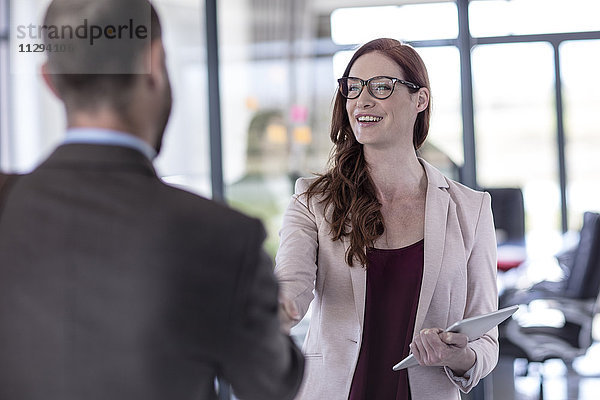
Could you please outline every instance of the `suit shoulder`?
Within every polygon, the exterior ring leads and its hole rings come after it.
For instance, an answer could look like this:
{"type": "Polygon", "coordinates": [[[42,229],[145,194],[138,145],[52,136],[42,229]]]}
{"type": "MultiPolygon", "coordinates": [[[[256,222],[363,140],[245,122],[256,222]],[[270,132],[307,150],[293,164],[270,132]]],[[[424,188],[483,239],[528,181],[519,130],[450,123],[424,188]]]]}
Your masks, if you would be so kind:
{"type": "Polygon", "coordinates": [[[448,183],[448,191],[453,201],[456,205],[457,211],[466,219],[474,222],[478,221],[481,212],[487,208],[491,209],[491,198],[489,193],[473,189],[463,184],[447,179],[448,183]]]}
{"type": "Polygon", "coordinates": [[[300,195],[306,192],[311,184],[312,184],[319,178],[316,176],[312,176],[310,177],[301,177],[296,180],[295,187],[295,194],[300,195]]]}
{"type": "Polygon", "coordinates": [[[9,176],[10,175],[3,174],[1,171],[0,174],[0,190],[4,185],[7,180],[8,180],[9,176]]]}
{"type": "Polygon", "coordinates": [[[446,178],[448,185],[448,190],[450,194],[459,197],[463,198],[465,200],[477,201],[481,201],[482,197],[487,193],[474,189],[473,189],[463,184],[448,178],[446,178]]]}
{"type": "MultiPolygon", "coordinates": [[[[295,203],[298,207],[305,208],[315,215],[324,215],[326,212],[325,208],[329,204],[323,200],[325,200],[325,196],[321,190],[321,186],[317,187],[317,190],[308,198],[307,194],[308,188],[320,178],[317,176],[311,176],[313,177],[299,178],[296,182],[295,189],[295,193],[292,197],[292,202],[295,203]]],[[[322,181],[320,185],[324,185],[322,181]]]]}
{"type": "Polygon", "coordinates": [[[1,172],[0,173],[0,188],[9,183],[9,181],[11,181],[16,179],[21,175],[12,174],[8,174],[1,172]]]}
{"type": "Polygon", "coordinates": [[[436,168],[423,159],[419,159],[425,169],[429,185],[438,188],[446,190],[450,196],[458,206],[464,205],[468,207],[474,204],[480,205],[485,196],[483,192],[472,189],[447,177],[436,168]]]}
{"type": "Polygon", "coordinates": [[[250,232],[265,232],[259,219],[244,214],[226,205],[191,192],[184,189],[172,186],[164,182],[160,182],[167,198],[165,200],[170,206],[170,212],[185,218],[200,218],[205,224],[214,226],[216,230],[222,229],[228,231],[235,236],[237,231],[238,234],[247,234],[250,232]]]}

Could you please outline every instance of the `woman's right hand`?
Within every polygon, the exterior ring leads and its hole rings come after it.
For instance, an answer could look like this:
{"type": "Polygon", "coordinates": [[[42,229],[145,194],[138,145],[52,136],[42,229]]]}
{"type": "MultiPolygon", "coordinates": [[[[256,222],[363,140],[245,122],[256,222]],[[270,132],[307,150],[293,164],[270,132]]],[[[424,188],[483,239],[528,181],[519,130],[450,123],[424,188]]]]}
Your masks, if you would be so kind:
{"type": "Polygon", "coordinates": [[[280,297],[279,300],[279,312],[278,312],[280,323],[280,328],[285,334],[289,335],[292,327],[298,323],[300,319],[300,315],[295,301],[280,297]]]}

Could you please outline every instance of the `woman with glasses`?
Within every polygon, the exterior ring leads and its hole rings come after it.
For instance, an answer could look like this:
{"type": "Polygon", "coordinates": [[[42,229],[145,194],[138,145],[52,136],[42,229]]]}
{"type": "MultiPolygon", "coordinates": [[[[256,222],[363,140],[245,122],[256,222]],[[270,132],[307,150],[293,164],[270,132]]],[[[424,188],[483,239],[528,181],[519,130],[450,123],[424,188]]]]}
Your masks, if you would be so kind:
{"type": "Polygon", "coordinates": [[[303,386],[297,398],[302,400],[343,399],[357,400],[460,399],[459,390],[467,392],[492,370],[497,361],[498,346],[496,329],[469,343],[467,336],[456,333],[444,333],[442,329],[461,319],[497,310],[496,265],[496,244],[489,195],[469,189],[447,178],[416,154],[428,134],[431,105],[430,85],[425,65],[413,48],[392,39],[377,39],[362,46],[353,56],[340,79],[334,104],[330,136],[335,146],[329,170],[319,177],[297,180],[296,191],[284,217],[275,271],[280,283],[280,316],[284,329],[289,330],[307,311],[312,301],[309,330],[303,347],[307,362],[303,386]],[[398,371],[391,368],[412,351],[419,365],[398,371]]]}

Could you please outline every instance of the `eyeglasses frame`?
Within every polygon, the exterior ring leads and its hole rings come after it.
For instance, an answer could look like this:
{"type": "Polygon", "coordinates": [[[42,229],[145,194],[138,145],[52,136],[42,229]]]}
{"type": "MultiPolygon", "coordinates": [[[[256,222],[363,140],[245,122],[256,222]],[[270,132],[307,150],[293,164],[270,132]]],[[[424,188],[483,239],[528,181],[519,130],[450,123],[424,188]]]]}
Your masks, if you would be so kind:
{"type": "Polygon", "coordinates": [[[338,79],[338,89],[340,93],[344,98],[349,99],[355,99],[360,97],[365,86],[366,86],[368,91],[371,96],[375,98],[380,100],[384,100],[388,98],[393,94],[395,87],[396,83],[400,83],[414,90],[418,90],[422,87],[413,83],[397,78],[386,76],[376,76],[365,80],[355,77],[343,77],[338,79]],[[369,83],[373,80],[383,78],[390,79],[392,82],[392,88],[388,96],[383,97],[379,97],[372,93],[369,83]],[[355,79],[361,82],[361,88],[358,94],[354,97],[349,97],[345,95],[342,90],[342,81],[345,79],[355,79]]]}

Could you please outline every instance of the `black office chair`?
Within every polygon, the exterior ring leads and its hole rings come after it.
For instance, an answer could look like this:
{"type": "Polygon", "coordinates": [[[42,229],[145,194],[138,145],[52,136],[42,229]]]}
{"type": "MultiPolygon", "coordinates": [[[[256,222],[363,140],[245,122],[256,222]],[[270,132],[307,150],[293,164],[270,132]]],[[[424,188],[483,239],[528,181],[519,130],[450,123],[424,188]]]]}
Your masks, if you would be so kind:
{"type": "Polygon", "coordinates": [[[499,245],[506,244],[511,244],[524,245],[525,237],[525,215],[523,194],[521,188],[507,188],[499,187],[497,188],[484,188],[483,190],[489,193],[491,197],[491,206],[499,245]]]}
{"type": "Polygon", "coordinates": [[[500,296],[499,304],[501,308],[516,304],[526,304],[536,299],[564,299],[587,300],[596,298],[600,285],[600,214],[592,212],[585,212],[578,245],[573,249],[558,256],[559,263],[566,275],[561,281],[545,281],[539,282],[526,289],[508,289],[500,296]]]}
{"type": "MultiPolygon", "coordinates": [[[[511,359],[522,358],[529,362],[543,362],[550,359],[561,359],[567,367],[570,377],[577,376],[571,365],[577,357],[584,355],[592,343],[592,324],[594,316],[599,310],[600,298],[600,214],[587,212],[584,215],[584,223],[580,233],[579,243],[571,259],[570,274],[563,282],[555,285],[537,285],[528,290],[511,292],[502,299],[503,307],[509,304],[521,304],[524,311],[542,302],[546,309],[560,312],[565,319],[559,324],[529,323],[526,319],[514,317],[499,326],[500,355],[511,359]]],[[[540,377],[540,398],[543,398],[543,373],[540,377]]],[[[578,386],[569,386],[571,391],[570,396],[576,396],[578,386]]]]}

